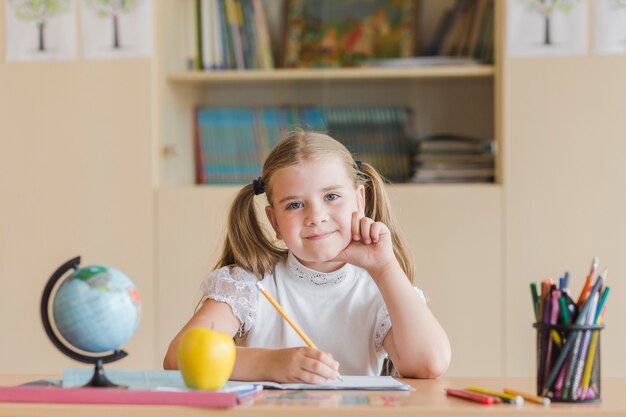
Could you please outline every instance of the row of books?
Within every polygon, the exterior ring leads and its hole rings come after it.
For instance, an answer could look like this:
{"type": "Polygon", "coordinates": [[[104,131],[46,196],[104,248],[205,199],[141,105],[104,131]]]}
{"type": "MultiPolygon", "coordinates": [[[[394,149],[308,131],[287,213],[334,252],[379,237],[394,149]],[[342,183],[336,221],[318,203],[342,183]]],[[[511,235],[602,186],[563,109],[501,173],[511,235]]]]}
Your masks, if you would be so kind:
{"type": "Polygon", "coordinates": [[[195,0],[188,4],[194,9],[189,12],[193,15],[194,43],[195,49],[193,67],[198,70],[251,69],[272,69],[274,65],[268,28],[264,10],[261,0],[195,0]]]}
{"type": "Polygon", "coordinates": [[[493,182],[495,177],[495,144],[493,140],[456,135],[440,134],[426,137],[418,141],[414,159],[415,165],[415,173],[412,178],[411,182],[424,183],[493,182]]]}
{"type": "Polygon", "coordinates": [[[432,41],[425,51],[425,55],[431,55],[454,56],[474,58],[487,63],[492,63],[494,59],[494,0],[456,0],[454,4],[443,14],[436,28],[432,41]]]}
{"type": "Polygon", "coordinates": [[[211,184],[246,183],[260,175],[263,162],[270,151],[286,133],[298,127],[310,130],[326,132],[344,144],[357,158],[373,165],[390,181],[403,182],[410,178],[412,171],[411,111],[408,107],[392,106],[350,106],[346,107],[286,106],[268,107],[236,107],[222,108],[204,107],[195,109],[195,137],[197,182],[201,184],[211,184]]]}

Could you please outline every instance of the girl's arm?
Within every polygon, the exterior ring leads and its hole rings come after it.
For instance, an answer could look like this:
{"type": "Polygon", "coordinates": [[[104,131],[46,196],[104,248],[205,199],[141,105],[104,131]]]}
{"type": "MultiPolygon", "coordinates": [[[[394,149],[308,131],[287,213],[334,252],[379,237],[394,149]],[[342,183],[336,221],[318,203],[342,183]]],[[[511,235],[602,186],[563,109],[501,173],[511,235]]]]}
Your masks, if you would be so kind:
{"type": "Polygon", "coordinates": [[[403,377],[425,378],[434,378],[440,376],[449,366],[451,355],[449,340],[445,332],[420,296],[415,291],[394,255],[391,233],[385,224],[361,216],[355,211],[352,221],[353,240],[336,260],[342,260],[367,270],[377,285],[388,309],[392,326],[384,341],[384,348],[390,356],[396,368],[403,377]]]}
{"type": "Polygon", "coordinates": [[[192,317],[178,333],[172,341],[169,346],[163,362],[164,369],[178,369],[177,360],[177,352],[178,346],[182,337],[189,329],[197,327],[202,327],[225,333],[232,337],[235,335],[239,328],[239,321],[232,312],[231,308],[228,304],[216,301],[211,299],[207,299],[192,317]]]}
{"type": "Polygon", "coordinates": [[[376,283],[383,297],[391,319],[392,326],[384,341],[384,348],[391,358],[395,367],[402,376],[418,378],[435,378],[443,374],[449,366],[451,358],[451,350],[449,340],[445,332],[424,301],[412,287],[398,262],[394,258],[392,264],[369,270],[376,283]]]}
{"type": "MultiPolygon", "coordinates": [[[[327,353],[307,347],[302,347],[283,349],[272,349],[237,347],[235,365],[230,379],[254,381],[263,380],[269,380],[281,382],[298,382],[318,384],[337,377],[339,364],[327,353]]],[[[191,328],[198,327],[203,327],[226,333],[233,338],[241,325],[228,304],[207,299],[201,307],[175,337],[170,344],[163,362],[164,369],[177,369],[177,351],[182,335],[191,328]]]]}

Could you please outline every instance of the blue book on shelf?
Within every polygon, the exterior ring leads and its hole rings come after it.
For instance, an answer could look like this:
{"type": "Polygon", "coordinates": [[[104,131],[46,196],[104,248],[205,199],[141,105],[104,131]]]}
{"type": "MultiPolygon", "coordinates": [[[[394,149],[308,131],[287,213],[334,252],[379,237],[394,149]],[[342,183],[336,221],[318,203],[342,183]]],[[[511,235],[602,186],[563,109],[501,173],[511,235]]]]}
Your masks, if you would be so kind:
{"type": "Polygon", "coordinates": [[[359,158],[372,164],[386,177],[394,181],[405,181],[411,174],[412,164],[412,145],[408,130],[409,108],[397,106],[341,106],[324,108],[315,106],[288,105],[277,107],[200,108],[196,110],[196,139],[198,179],[200,183],[224,184],[229,183],[243,184],[260,175],[265,158],[285,134],[299,127],[308,130],[326,132],[340,141],[359,158]]]}

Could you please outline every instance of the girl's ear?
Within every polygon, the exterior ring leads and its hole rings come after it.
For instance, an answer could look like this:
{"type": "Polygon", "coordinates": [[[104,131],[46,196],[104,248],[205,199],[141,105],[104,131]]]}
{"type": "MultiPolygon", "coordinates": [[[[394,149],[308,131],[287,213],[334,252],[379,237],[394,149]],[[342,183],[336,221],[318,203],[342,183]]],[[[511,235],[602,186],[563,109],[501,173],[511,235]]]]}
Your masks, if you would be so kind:
{"type": "Polygon", "coordinates": [[[358,213],[361,217],[365,216],[365,188],[362,184],[357,186],[357,209],[358,213]]]}
{"type": "Polygon", "coordinates": [[[270,223],[276,234],[276,238],[280,240],[282,239],[276,219],[274,209],[270,206],[269,205],[265,207],[265,212],[268,219],[270,223]]]}

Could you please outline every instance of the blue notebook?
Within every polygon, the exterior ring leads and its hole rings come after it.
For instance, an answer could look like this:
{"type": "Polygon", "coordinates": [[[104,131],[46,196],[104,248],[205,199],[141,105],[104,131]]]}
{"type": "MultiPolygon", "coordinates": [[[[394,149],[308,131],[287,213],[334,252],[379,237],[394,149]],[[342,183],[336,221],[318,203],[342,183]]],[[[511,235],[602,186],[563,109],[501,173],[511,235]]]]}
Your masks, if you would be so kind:
{"type": "MultiPolygon", "coordinates": [[[[131,370],[109,369],[104,372],[108,379],[117,384],[126,385],[129,389],[136,390],[169,391],[192,391],[185,384],[179,370],[131,370]]],[[[90,380],[93,374],[93,369],[68,368],[63,370],[62,387],[66,388],[83,386],[90,380]]],[[[255,384],[247,382],[228,381],[218,392],[234,392],[241,395],[246,393],[255,391],[259,389],[259,384],[255,384]]]]}

